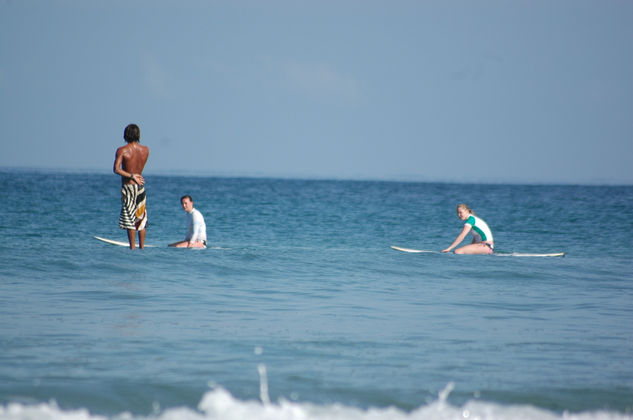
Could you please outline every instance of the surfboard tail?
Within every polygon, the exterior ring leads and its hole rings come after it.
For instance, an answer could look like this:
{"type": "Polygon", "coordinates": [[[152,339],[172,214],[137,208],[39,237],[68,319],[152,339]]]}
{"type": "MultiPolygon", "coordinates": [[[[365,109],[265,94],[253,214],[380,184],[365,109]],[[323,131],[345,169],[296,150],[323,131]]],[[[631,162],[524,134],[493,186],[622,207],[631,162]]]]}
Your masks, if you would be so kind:
{"type": "Polygon", "coordinates": [[[565,252],[548,253],[527,253],[514,252],[510,253],[497,253],[497,255],[502,256],[524,257],[563,257],[565,256],[565,252]]]}

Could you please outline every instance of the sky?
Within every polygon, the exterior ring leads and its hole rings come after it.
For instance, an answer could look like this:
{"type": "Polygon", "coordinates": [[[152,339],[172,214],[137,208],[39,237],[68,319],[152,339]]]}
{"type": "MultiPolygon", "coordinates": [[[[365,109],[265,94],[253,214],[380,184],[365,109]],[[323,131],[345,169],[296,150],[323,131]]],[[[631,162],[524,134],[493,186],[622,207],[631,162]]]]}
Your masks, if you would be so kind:
{"type": "Polygon", "coordinates": [[[141,126],[141,142],[151,148],[145,174],[165,174],[457,182],[567,184],[633,184],[633,1],[625,0],[435,0],[204,1],[184,0],[0,0],[0,167],[14,167],[111,172],[116,148],[124,145],[123,130],[131,122],[141,126]]]}

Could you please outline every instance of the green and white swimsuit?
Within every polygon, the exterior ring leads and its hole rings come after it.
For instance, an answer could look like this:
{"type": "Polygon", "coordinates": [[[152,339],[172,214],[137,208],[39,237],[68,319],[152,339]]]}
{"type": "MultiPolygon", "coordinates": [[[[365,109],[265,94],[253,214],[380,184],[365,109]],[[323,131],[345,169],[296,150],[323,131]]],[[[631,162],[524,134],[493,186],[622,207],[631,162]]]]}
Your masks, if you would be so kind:
{"type": "Polygon", "coordinates": [[[471,232],[474,238],[474,242],[478,243],[481,242],[489,242],[491,245],[493,242],[493,236],[491,231],[488,225],[480,218],[476,216],[471,214],[466,221],[465,225],[469,225],[472,227],[471,232]]]}

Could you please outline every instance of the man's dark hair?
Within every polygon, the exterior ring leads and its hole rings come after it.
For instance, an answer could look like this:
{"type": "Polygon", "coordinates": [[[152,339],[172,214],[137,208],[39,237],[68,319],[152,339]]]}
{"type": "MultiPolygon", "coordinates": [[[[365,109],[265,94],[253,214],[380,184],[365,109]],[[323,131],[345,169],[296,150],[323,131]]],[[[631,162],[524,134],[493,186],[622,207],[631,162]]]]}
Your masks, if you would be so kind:
{"type": "Polygon", "coordinates": [[[138,142],[140,139],[140,128],[135,124],[130,124],[125,128],[124,133],[124,137],[125,141],[129,143],[132,142],[138,142]]]}
{"type": "Polygon", "coordinates": [[[181,202],[186,198],[193,203],[193,200],[191,196],[189,195],[185,195],[181,197],[180,202],[181,202]]]}

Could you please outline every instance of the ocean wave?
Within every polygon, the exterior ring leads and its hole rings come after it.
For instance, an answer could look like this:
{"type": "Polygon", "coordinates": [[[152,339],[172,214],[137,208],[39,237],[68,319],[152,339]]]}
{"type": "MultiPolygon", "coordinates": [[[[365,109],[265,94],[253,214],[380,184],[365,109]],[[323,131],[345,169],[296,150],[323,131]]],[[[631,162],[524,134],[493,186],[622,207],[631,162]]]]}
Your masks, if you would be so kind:
{"type": "Polygon", "coordinates": [[[161,412],[157,406],[155,413],[145,416],[135,416],[126,412],[110,417],[90,413],[88,409],[65,410],[60,408],[55,401],[31,405],[12,403],[0,407],[0,420],[107,420],[243,420],[247,419],[268,420],[490,420],[518,419],[525,420],[632,420],[633,415],[607,411],[598,411],[575,413],[566,412],[556,413],[528,405],[503,405],[481,401],[470,401],[461,406],[453,406],[445,400],[453,387],[449,385],[436,400],[409,412],[394,407],[361,409],[340,404],[320,405],[303,402],[294,402],[282,399],[274,403],[269,402],[264,388],[261,401],[250,400],[244,401],[237,399],[222,387],[216,387],[204,394],[196,409],[185,407],[167,409],[161,412]]]}

